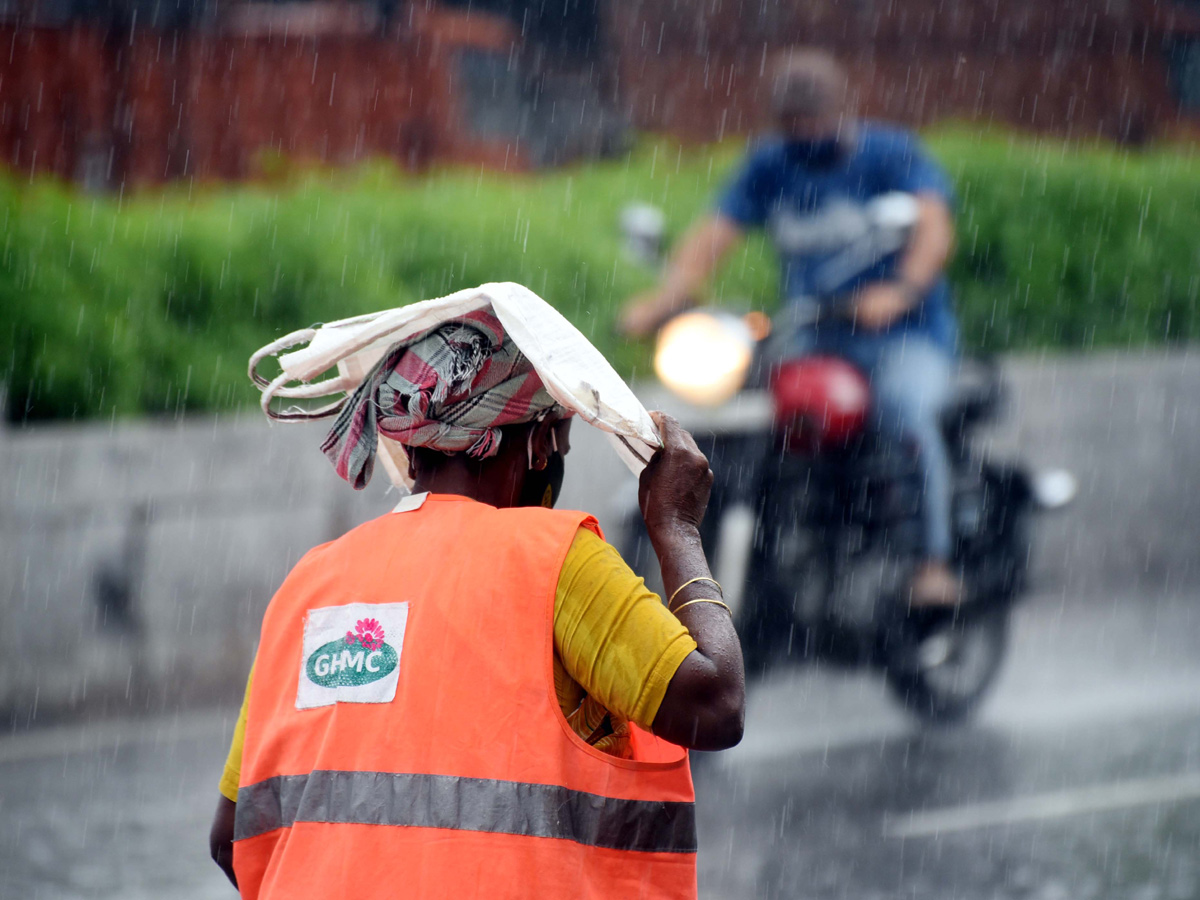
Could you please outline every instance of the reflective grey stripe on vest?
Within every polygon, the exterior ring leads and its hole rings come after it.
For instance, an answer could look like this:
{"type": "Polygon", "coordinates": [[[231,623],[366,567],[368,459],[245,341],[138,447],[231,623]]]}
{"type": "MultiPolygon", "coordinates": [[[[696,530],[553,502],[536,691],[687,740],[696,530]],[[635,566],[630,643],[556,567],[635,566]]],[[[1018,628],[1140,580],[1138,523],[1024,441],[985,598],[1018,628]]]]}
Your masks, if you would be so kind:
{"type": "Polygon", "coordinates": [[[316,771],[308,775],[279,776],[239,789],[236,810],[235,840],[242,840],[301,822],[387,825],[448,829],[567,839],[586,845],[629,851],[695,853],[697,845],[693,803],[616,799],[557,786],[441,775],[335,771],[316,771]]]}

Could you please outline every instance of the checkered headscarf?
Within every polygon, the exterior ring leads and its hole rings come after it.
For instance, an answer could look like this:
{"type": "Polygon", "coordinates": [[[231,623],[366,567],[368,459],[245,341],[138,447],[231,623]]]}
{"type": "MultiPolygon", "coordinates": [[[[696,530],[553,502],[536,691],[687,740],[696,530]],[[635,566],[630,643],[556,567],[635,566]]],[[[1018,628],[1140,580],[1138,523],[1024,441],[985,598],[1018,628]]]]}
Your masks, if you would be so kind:
{"type": "Polygon", "coordinates": [[[501,426],[530,421],[558,407],[527,358],[520,351],[490,310],[480,310],[431,328],[391,347],[348,399],[321,447],[339,474],[356,489],[363,489],[370,479],[378,446],[377,432],[408,447],[427,447],[449,453],[464,451],[476,458],[488,458],[499,450],[501,426]]]}

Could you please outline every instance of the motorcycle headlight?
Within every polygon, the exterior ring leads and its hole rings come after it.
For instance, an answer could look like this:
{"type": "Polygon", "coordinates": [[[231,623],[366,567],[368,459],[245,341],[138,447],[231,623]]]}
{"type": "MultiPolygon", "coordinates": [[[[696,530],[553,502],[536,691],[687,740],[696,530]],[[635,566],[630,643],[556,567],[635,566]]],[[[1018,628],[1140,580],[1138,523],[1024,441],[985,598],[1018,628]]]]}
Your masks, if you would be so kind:
{"type": "Polygon", "coordinates": [[[717,405],[731,398],[743,386],[752,359],[754,342],[749,326],[740,318],[731,314],[712,310],[697,310],[680,315],[670,321],[660,332],[655,357],[655,369],[659,378],[670,390],[689,402],[699,405],[717,405]]]}

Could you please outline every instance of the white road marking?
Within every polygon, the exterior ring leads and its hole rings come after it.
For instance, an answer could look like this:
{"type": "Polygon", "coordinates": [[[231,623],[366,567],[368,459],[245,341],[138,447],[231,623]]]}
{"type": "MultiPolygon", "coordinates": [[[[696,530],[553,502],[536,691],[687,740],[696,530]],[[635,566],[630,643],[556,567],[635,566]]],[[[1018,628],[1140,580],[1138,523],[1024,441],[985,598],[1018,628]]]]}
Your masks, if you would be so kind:
{"type": "Polygon", "coordinates": [[[1200,798],[1200,771],[1174,775],[1087,786],[1008,800],[985,802],[884,817],[883,836],[890,838],[927,837],[998,826],[1070,817],[1108,811],[1200,798]]]}

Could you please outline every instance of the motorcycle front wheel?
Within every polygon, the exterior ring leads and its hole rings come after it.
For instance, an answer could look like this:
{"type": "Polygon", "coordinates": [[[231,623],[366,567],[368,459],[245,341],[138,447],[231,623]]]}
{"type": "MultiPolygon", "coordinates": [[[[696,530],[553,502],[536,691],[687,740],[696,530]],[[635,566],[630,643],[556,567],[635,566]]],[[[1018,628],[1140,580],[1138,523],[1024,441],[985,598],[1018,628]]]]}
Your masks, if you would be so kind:
{"type": "Polygon", "coordinates": [[[1005,607],[977,610],[928,610],[911,612],[898,627],[899,633],[888,652],[886,679],[892,694],[910,713],[927,724],[949,724],[961,721],[971,714],[994,681],[1006,653],[1009,629],[1009,609],[1005,607]]]}

